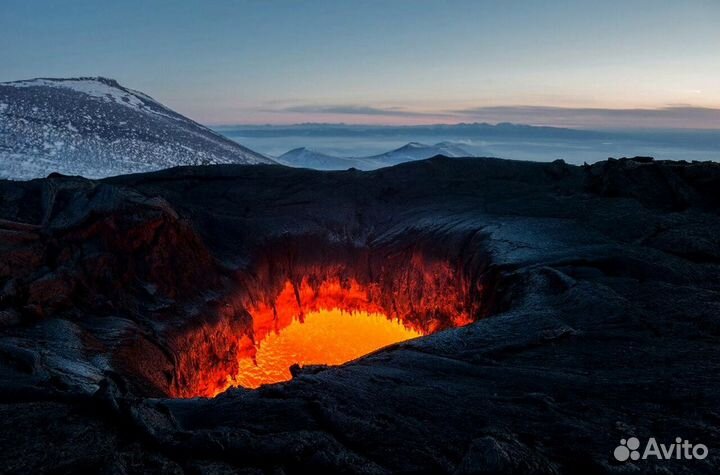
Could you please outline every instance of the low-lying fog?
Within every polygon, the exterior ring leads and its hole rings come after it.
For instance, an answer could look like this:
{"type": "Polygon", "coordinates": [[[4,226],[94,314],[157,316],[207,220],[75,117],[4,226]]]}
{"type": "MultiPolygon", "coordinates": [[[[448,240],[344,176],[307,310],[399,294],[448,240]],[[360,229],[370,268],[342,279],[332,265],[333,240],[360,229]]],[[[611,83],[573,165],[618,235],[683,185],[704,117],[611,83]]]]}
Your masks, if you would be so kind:
{"type": "Polygon", "coordinates": [[[367,126],[304,124],[289,126],[220,126],[215,129],[232,139],[258,152],[275,157],[295,148],[304,147],[330,155],[344,157],[360,157],[380,154],[400,147],[410,142],[433,144],[440,142],[453,142],[474,156],[488,156],[522,160],[549,161],[561,158],[570,163],[590,163],[610,157],[635,156],[653,156],[658,159],[691,160],[720,160],[720,130],[673,130],[597,131],[505,124],[494,125],[482,124],[463,124],[448,126],[367,126]]]}

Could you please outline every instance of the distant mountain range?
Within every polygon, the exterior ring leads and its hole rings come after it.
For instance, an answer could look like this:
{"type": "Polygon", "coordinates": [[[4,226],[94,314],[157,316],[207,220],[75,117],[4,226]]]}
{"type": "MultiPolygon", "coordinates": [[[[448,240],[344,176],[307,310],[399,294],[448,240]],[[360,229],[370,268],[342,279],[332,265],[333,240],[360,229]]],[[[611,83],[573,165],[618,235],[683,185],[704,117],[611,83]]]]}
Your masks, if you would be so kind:
{"type": "Polygon", "coordinates": [[[224,133],[240,132],[244,135],[250,137],[282,137],[290,135],[300,135],[310,137],[342,137],[377,136],[393,137],[410,135],[421,137],[443,137],[449,134],[466,137],[500,138],[505,137],[528,137],[573,139],[604,138],[617,136],[615,132],[509,123],[492,124],[481,122],[468,123],[417,125],[369,125],[322,123],[306,123],[286,125],[219,125],[213,128],[224,133]]]}
{"type": "Polygon", "coordinates": [[[100,77],[64,79],[38,79],[0,83],[0,178],[27,179],[47,176],[51,171],[94,178],[129,173],[150,171],[181,165],[274,163],[270,158],[244,147],[168,108],[143,93],[123,87],[114,80],[100,77]]]}
{"type": "Polygon", "coordinates": [[[456,144],[449,142],[443,142],[432,145],[428,145],[416,142],[411,142],[399,148],[379,155],[363,157],[342,157],[326,154],[303,147],[294,149],[276,158],[277,162],[288,166],[304,168],[311,168],[321,170],[344,170],[350,168],[354,168],[362,170],[370,170],[405,162],[425,159],[440,155],[451,157],[469,157],[474,156],[456,144]]]}
{"type": "Polygon", "coordinates": [[[650,155],[658,159],[679,160],[720,160],[720,130],[664,129],[641,128],[637,129],[590,130],[507,123],[490,124],[486,123],[433,124],[427,125],[381,125],[305,123],[290,125],[238,125],[214,126],[215,130],[254,149],[275,156],[300,146],[310,146],[331,155],[345,157],[364,157],[376,154],[408,142],[461,144],[461,147],[475,156],[497,157],[536,161],[550,161],[561,158],[572,164],[591,163],[611,157],[650,155]]]}

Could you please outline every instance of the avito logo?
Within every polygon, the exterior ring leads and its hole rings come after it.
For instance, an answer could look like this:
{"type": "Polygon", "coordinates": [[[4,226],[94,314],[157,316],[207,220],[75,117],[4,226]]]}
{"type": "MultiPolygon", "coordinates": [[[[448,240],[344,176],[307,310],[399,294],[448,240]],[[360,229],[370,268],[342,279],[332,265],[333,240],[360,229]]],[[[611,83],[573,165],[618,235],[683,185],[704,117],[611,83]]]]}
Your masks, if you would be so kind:
{"type": "Polygon", "coordinates": [[[616,460],[623,462],[629,460],[645,460],[649,458],[655,458],[659,460],[664,460],[675,459],[680,460],[705,459],[708,454],[708,448],[703,444],[692,444],[688,440],[684,440],[680,437],[675,438],[675,443],[667,444],[658,443],[655,438],[649,438],[641,454],[639,450],[641,444],[639,439],[635,437],[620,440],[620,444],[615,449],[613,453],[616,460]]]}

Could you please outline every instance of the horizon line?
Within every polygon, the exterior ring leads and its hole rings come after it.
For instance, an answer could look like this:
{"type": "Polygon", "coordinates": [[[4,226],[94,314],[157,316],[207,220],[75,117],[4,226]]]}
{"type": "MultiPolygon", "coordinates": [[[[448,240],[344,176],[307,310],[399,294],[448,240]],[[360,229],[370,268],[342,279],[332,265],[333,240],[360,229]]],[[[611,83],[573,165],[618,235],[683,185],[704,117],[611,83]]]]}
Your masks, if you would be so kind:
{"type": "Polygon", "coordinates": [[[325,122],[288,122],[266,123],[255,122],[217,123],[204,123],[205,127],[216,128],[247,127],[269,128],[274,127],[301,127],[306,126],[345,127],[401,128],[415,128],[471,126],[487,126],[491,127],[508,126],[535,128],[541,128],[590,132],[650,131],[685,131],[708,132],[720,132],[720,124],[717,128],[707,127],[675,127],[639,126],[629,127],[625,126],[609,127],[566,126],[543,124],[535,124],[519,122],[500,121],[495,123],[483,121],[481,122],[466,122],[414,124],[369,123],[325,122]]]}

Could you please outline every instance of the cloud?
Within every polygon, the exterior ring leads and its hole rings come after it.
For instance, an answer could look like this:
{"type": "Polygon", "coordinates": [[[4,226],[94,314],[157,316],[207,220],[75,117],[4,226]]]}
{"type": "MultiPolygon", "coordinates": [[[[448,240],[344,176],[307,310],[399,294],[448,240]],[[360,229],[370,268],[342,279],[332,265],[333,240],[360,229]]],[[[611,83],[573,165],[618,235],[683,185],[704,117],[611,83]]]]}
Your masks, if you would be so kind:
{"type": "Polygon", "coordinates": [[[370,106],[342,104],[338,105],[311,105],[301,105],[286,107],[275,111],[284,112],[289,112],[315,114],[363,115],[378,116],[415,117],[426,116],[431,114],[420,112],[409,111],[402,108],[394,107],[383,108],[370,106]]]}
{"type": "Polygon", "coordinates": [[[720,128],[720,109],[697,107],[685,105],[673,105],[660,108],[652,109],[633,108],[629,109],[589,108],[570,108],[543,106],[502,106],[480,107],[450,111],[452,113],[473,120],[493,122],[501,121],[541,125],[573,127],[591,127],[614,128],[630,127],[647,128],[720,128]]]}
{"type": "Polygon", "coordinates": [[[276,113],[306,114],[311,121],[317,115],[338,117],[373,116],[376,121],[386,117],[389,122],[400,123],[405,119],[409,122],[430,123],[486,122],[490,123],[509,122],[523,124],[578,128],[706,128],[720,129],[720,109],[689,106],[690,105],[671,105],[659,108],[630,108],[622,109],[600,108],[570,108],[566,107],[513,105],[503,106],[484,106],[461,109],[433,111],[420,111],[399,107],[380,107],[355,104],[336,104],[332,105],[304,104],[271,109],[265,111],[276,113]]]}

